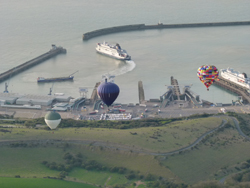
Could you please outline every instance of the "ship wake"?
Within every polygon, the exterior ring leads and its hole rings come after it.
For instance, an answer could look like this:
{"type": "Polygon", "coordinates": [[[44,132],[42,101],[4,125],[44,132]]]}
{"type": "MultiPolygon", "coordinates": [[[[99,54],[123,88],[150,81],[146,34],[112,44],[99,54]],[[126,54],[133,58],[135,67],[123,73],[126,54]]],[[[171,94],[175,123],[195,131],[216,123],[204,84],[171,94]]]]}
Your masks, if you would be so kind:
{"type": "Polygon", "coordinates": [[[131,60],[127,61],[125,61],[127,62],[122,65],[123,66],[118,67],[118,69],[112,70],[114,71],[108,72],[112,75],[113,75],[117,76],[125,74],[133,70],[136,66],[135,62],[131,60]]]}

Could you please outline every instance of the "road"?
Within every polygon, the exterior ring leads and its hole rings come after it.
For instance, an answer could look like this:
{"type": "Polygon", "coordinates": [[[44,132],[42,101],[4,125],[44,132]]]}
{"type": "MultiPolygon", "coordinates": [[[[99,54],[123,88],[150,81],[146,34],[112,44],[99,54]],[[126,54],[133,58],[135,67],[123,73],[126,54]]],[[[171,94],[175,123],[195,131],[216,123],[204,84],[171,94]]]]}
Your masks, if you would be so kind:
{"type": "Polygon", "coordinates": [[[249,137],[243,133],[241,129],[240,128],[238,120],[234,117],[232,117],[233,120],[238,131],[240,135],[244,137],[248,140],[250,141],[250,137],[249,137]]]}

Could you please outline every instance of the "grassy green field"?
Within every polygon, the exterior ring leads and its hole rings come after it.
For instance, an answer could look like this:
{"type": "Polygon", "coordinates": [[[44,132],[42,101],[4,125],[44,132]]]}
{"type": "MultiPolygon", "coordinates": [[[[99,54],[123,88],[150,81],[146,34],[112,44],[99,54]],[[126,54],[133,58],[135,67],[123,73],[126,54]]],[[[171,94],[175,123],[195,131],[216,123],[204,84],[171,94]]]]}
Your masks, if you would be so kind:
{"type": "Polygon", "coordinates": [[[42,148],[44,147],[32,148],[16,148],[4,147],[0,147],[1,154],[0,157],[0,176],[9,176],[14,177],[15,175],[19,175],[26,178],[28,177],[32,178],[34,176],[40,177],[49,176],[57,176],[59,172],[50,170],[40,163],[44,160],[48,160],[52,161],[63,162],[62,156],[65,152],[61,149],[59,149],[54,147],[50,147],[42,148]]]}
{"type": "MultiPolygon", "coordinates": [[[[134,153],[117,151],[113,151],[108,149],[102,150],[98,148],[85,146],[72,146],[65,151],[65,149],[55,146],[49,146],[44,147],[32,148],[12,148],[5,146],[0,147],[1,154],[0,157],[0,176],[9,176],[14,177],[15,175],[19,175],[22,177],[28,177],[32,178],[34,176],[40,177],[49,176],[57,176],[60,171],[50,170],[40,163],[45,160],[47,161],[60,163],[64,162],[62,158],[64,153],[68,152],[75,153],[81,152],[85,156],[89,159],[95,160],[102,164],[104,164],[109,167],[119,166],[127,168],[131,170],[137,171],[139,170],[142,174],[146,174],[149,172],[158,176],[169,177],[174,177],[173,173],[165,167],[161,166],[158,161],[155,157],[147,155],[139,155],[134,153]]],[[[71,177],[79,177],[76,172],[72,175],[70,174],[71,177]]],[[[117,181],[113,177],[111,181],[117,181]]],[[[79,174],[83,173],[79,170],[79,174]]]]}
{"type": "MultiPolygon", "coordinates": [[[[223,131],[215,134],[211,137],[204,143],[198,145],[198,149],[190,150],[181,154],[176,155],[167,157],[166,159],[161,161],[168,168],[185,182],[190,183],[194,183],[199,181],[219,179],[216,174],[220,173],[221,169],[228,168],[238,163],[238,164],[250,158],[250,153],[248,148],[250,147],[250,142],[248,142],[241,137],[235,128],[228,128],[223,131]]],[[[223,177],[222,173],[220,177],[223,177]]]]}
{"type": "Polygon", "coordinates": [[[86,184],[74,182],[67,181],[61,180],[48,179],[32,178],[16,178],[0,177],[0,187],[3,188],[46,188],[58,188],[56,187],[65,188],[96,188],[97,186],[86,184]]]}
{"type": "Polygon", "coordinates": [[[140,185],[136,188],[145,188],[145,185],[140,185]]]}
{"type": "MultiPolygon", "coordinates": [[[[177,183],[181,182],[190,183],[211,179],[217,179],[223,175],[222,169],[226,167],[230,167],[234,168],[234,165],[250,158],[249,148],[250,144],[240,137],[236,129],[228,127],[208,138],[205,142],[198,145],[198,149],[191,150],[172,156],[163,157],[140,153],[133,152],[132,150],[139,150],[149,152],[163,152],[172,151],[186,146],[192,143],[199,137],[206,132],[218,126],[222,123],[222,119],[214,117],[178,121],[167,124],[160,127],[146,127],[126,130],[122,129],[94,128],[67,128],[50,131],[41,129],[13,128],[11,133],[0,132],[0,141],[14,141],[18,142],[28,140],[39,140],[34,147],[28,142],[28,147],[17,147],[13,148],[8,145],[0,145],[0,176],[13,177],[20,174],[21,179],[41,181],[51,179],[40,179],[47,176],[57,177],[60,172],[55,170],[51,170],[40,163],[43,161],[65,163],[62,156],[67,152],[74,154],[81,152],[87,159],[95,160],[99,163],[107,167],[124,167],[137,173],[145,176],[150,173],[158,177],[160,176],[177,183]],[[65,146],[66,140],[81,140],[86,144],[69,142],[69,145],[65,146]],[[102,143],[102,146],[96,146],[87,143],[98,141],[102,143]],[[62,143],[58,142],[46,141],[49,140],[62,140],[62,143]],[[84,141],[91,141],[85,143],[84,141]],[[32,179],[35,175],[37,177],[32,179]]],[[[65,179],[78,182],[94,184],[100,186],[113,186],[117,184],[124,184],[131,185],[138,180],[128,180],[125,176],[125,174],[111,173],[107,171],[88,171],[84,169],[74,168],[65,179]]],[[[224,119],[228,119],[229,123],[233,125],[233,121],[225,115],[224,119]]],[[[145,187],[145,185],[140,185],[137,187],[145,187]]],[[[8,183],[8,178],[3,180],[8,183]]],[[[71,185],[73,187],[78,185],[71,185]]]]}
{"type": "Polygon", "coordinates": [[[213,117],[199,119],[187,120],[174,122],[161,127],[150,127],[125,130],[123,129],[92,128],[70,128],[58,129],[54,131],[50,131],[38,129],[29,129],[25,128],[23,129],[13,128],[11,133],[0,133],[0,140],[24,140],[31,139],[29,140],[50,139],[75,140],[87,140],[105,142],[126,146],[136,149],[142,149],[146,151],[155,152],[165,152],[175,150],[186,146],[192,143],[200,136],[204,133],[220,125],[222,121],[221,119],[213,117]],[[130,133],[137,133],[135,136],[130,133]]]}
{"type": "Polygon", "coordinates": [[[160,165],[158,160],[154,156],[139,154],[127,152],[123,152],[107,150],[103,151],[96,149],[97,150],[90,152],[84,154],[87,156],[93,159],[98,161],[103,164],[105,164],[109,166],[120,166],[125,167],[131,170],[138,171],[145,175],[146,174],[150,172],[151,173],[158,176],[175,178],[175,176],[171,171],[163,166],[160,165]]]}
{"type": "Polygon", "coordinates": [[[88,183],[96,184],[104,186],[105,185],[109,185],[124,184],[129,182],[130,181],[125,178],[125,175],[115,173],[105,172],[88,171],[84,169],[76,168],[71,172],[70,172],[69,176],[74,177],[85,182],[90,182],[88,183]]]}

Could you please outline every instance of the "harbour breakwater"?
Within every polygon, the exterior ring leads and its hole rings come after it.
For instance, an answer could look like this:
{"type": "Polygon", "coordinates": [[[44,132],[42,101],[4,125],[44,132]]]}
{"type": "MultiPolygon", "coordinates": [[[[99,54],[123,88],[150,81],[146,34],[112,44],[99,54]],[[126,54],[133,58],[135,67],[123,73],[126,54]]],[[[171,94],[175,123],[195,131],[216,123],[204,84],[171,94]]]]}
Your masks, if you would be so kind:
{"type": "Polygon", "coordinates": [[[82,38],[83,40],[87,40],[95,37],[113,33],[123,32],[130,31],[148,30],[151,29],[166,29],[181,28],[206,27],[210,27],[229,26],[237,26],[250,25],[250,21],[241,21],[237,22],[221,22],[201,23],[197,23],[177,24],[165,24],[159,23],[156,25],[149,25],[141,24],[129,25],[112,27],[96,30],[89,32],[83,34],[82,38]]]}
{"type": "Polygon", "coordinates": [[[33,59],[15,67],[7,71],[0,74],[0,82],[2,82],[6,80],[11,78],[12,76],[17,75],[17,74],[26,70],[40,63],[57,55],[63,53],[65,54],[67,50],[61,47],[57,47],[54,45],[52,45],[52,49],[49,51],[33,59]]]}

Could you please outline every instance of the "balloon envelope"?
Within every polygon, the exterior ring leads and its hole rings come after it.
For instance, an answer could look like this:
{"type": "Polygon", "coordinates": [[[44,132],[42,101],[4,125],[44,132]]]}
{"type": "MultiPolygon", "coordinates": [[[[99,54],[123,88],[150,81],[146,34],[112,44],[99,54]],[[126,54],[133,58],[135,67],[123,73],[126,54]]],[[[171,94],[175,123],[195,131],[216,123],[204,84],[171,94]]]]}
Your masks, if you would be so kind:
{"type": "Polygon", "coordinates": [[[197,71],[197,75],[202,83],[208,88],[209,87],[213,84],[215,79],[217,78],[219,73],[216,67],[212,65],[213,66],[209,65],[204,65],[200,67],[199,67],[197,71]]]}
{"type": "Polygon", "coordinates": [[[115,101],[119,94],[119,88],[115,83],[107,82],[107,79],[105,79],[105,82],[99,85],[98,89],[97,87],[97,92],[100,97],[104,103],[108,106],[109,106],[115,101]]]}
{"type": "Polygon", "coordinates": [[[59,113],[52,111],[53,112],[48,112],[45,116],[45,120],[46,124],[51,128],[49,129],[56,129],[59,124],[61,121],[61,117],[59,113]]]}

